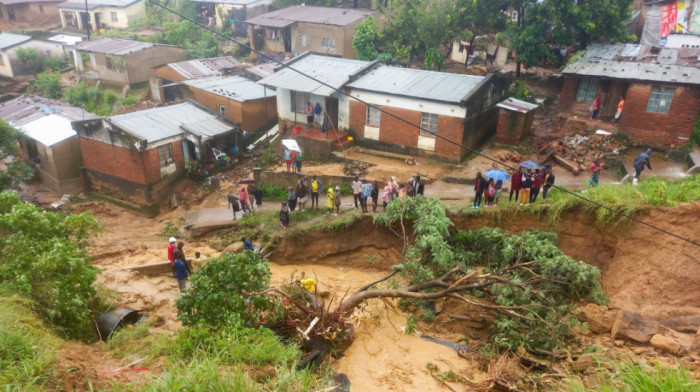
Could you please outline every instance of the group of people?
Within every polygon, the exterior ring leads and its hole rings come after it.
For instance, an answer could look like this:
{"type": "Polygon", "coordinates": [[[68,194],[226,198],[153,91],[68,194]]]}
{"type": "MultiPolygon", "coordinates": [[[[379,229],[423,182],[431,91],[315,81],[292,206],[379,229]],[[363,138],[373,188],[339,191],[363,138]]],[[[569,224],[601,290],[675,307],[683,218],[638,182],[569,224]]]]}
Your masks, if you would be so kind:
{"type": "Polygon", "coordinates": [[[291,150],[288,148],[286,146],[283,154],[285,162],[287,168],[287,172],[291,172],[301,174],[302,168],[303,156],[300,151],[291,150]]]}
{"type": "MultiPolygon", "coordinates": [[[[593,100],[589,109],[590,113],[589,120],[594,121],[596,120],[600,110],[601,104],[601,100],[600,95],[596,95],[595,99],[593,100]]],[[[615,125],[619,122],[622,112],[624,108],[625,100],[625,96],[620,96],[617,107],[612,124],[615,125]]]]}
{"type": "MultiPolygon", "coordinates": [[[[555,180],[555,176],[552,170],[552,165],[548,164],[543,169],[526,169],[519,166],[516,170],[512,170],[510,176],[510,192],[508,200],[509,205],[513,200],[514,195],[516,205],[528,205],[536,202],[541,190],[542,192],[542,200],[546,201],[547,194],[549,190],[554,184],[555,180]]],[[[475,179],[474,188],[475,195],[472,209],[479,209],[483,200],[486,208],[497,207],[499,201],[503,190],[503,180],[485,177],[481,172],[478,172],[475,179]]]]}
{"type": "MultiPolygon", "coordinates": [[[[184,242],[178,242],[175,237],[169,237],[169,244],[167,250],[168,260],[169,260],[179,287],[181,292],[186,289],[186,280],[193,272],[191,263],[186,259],[184,251],[184,242]]],[[[195,258],[200,259],[200,253],[195,251],[195,258]]]]}
{"type": "Polygon", "coordinates": [[[254,184],[249,184],[246,188],[246,186],[241,187],[238,196],[229,193],[226,195],[229,209],[232,209],[233,213],[233,220],[237,219],[236,213],[242,210],[244,216],[246,213],[251,214],[256,206],[259,211],[262,207],[262,201],[263,195],[261,190],[254,184]]]}
{"type": "Polygon", "coordinates": [[[323,110],[321,105],[317,102],[315,106],[312,105],[311,102],[307,102],[305,110],[307,117],[307,124],[309,128],[315,123],[321,125],[322,123],[322,114],[323,110]]]}

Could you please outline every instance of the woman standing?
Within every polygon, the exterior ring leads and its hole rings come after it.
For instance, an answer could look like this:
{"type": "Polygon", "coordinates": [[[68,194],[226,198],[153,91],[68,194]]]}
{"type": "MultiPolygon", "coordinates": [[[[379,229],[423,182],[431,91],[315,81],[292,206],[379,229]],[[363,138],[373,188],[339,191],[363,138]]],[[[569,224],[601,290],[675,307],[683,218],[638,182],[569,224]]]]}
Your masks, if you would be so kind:
{"type": "Polygon", "coordinates": [[[379,191],[378,182],[375,180],[372,185],[371,197],[372,199],[373,209],[372,214],[376,213],[376,211],[378,204],[379,191]]]}
{"type": "Polygon", "coordinates": [[[474,191],[475,191],[474,203],[472,209],[479,209],[483,194],[485,190],[486,185],[486,181],[483,177],[481,172],[477,172],[475,179],[474,191]]]}
{"type": "Polygon", "coordinates": [[[243,213],[244,215],[246,212],[246,210],[250,213],[252,214],[252,211],[248,203],[248,199],[249,200],[247,191],[245,187],[241,187],[241,189],[239,195],[239,199],[243,213]]]}
{"type": "Polygon", "coordinates": [[[310,102],[307,102],[307,104],[305,110],[307,117],[307,125],[309,129],[312,125],[314,118],[314,108],[310,102]]]}
{"type": "Polygon", "coordinates": [[[517,204],[525,205],[529,205],[530,197],[530,191],[533,181],[533,175],[531,171],[533,169],[529,169],[527,172],[523,173],[522,178],[522,186],[519,203],[517,204]]]}
{"type": "Polygon", "coordinates": [[[522,180],[522,175],[521,168],[519,167],[512,173],[511,180],[511,188],[509,198],[509,204],[510,204],[513,196],[515,193],[515,201],[517,205],[519,198],[519,193],[521,188],[522,180]]]}
{"type": "Polygon", "coordinates": [[[392,199],[393,195],[393,186],[391,182],[389,182],[385,187],[382,195],[383,205],[383,210],[386,211],[386,208],[388,204],[392,199]]]}
{"type": "Polygon", "coordinates": [[[289,188],[288,186],[288,196],[287,201],[289,210],[293,212],[295,210],[297,201],[297,197],[294,191],[294,188],[290,186],[289,188]]]}

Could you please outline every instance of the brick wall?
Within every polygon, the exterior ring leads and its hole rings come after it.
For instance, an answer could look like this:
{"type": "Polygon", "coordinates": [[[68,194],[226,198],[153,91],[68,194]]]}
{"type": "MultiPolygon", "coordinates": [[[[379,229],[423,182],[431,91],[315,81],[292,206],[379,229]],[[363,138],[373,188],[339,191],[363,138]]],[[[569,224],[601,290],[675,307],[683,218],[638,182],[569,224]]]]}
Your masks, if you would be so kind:
{"type": "Polygon", "coordinates": [[[696,87],[653,84],[631,84],[628,88],[623,112],[620,121],[620,127],[635,140],[652,145],[667,145],[686,146],[700,110],[700,88],[696,87]],[[675,87],[675,92],[668,114],[647,112],[646,108],[652,86],[675,87]]]}
{"type": "Polygon", "coordinates": [[[164,65],[159,67],[154,68],[154,73],[156,77],[160,78],[165,79],[172,82],[181,82],[187,79],[181,74],[172,69],[169,65],[164,65]]]}
{"type": "Polygon", "coordinates": [[[496,143],[519,145],[522,141],[530,135],[530,129],[534,115],[533,110],[526,114],[500,108],[499,113],[499,117],[495,139],[496,143]]]}

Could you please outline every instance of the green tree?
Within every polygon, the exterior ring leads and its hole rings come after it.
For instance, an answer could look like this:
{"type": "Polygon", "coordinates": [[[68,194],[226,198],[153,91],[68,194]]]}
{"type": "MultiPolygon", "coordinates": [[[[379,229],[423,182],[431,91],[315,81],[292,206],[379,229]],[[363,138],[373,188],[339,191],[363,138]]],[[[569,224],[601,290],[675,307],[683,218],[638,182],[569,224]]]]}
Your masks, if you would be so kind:
{"type": "Polygon", "coordinates": [[[177,0],[177,11],[181,14],[191,19],[196,20],[198,16],[197,12],[197,8],[195,3],[189,0],[177,0]]]}
{"type": "Polygon", "coordinates": [[[217,56],[219,48],[219,42],[215,36],[210,32],[203,30],[198,26],[186,20],[178,23],[166,23],[165,28],[165,34],[162,42],[185,47],[190,56],[196,58],[203,58],[217,56]]]}
{"type": "Polygon", "coordinates": [[[177,301],[178,317],[185,325],[192,326],[201,323],[216,327],[228,324],[238,324],[248,327],[252,326],[260,320],[260,312],[270,307],[266,297],[261,295],[246,295],[267,289],[270,281],[269,261],[260,258],[250,251],[236,254],[225,253],[218,257],[208,261],[189,278],[190,286],[177,301]]]}
{"type": "Polygon", "coordinates": [[[623,21],[630,17],[630,7],[632,0],[589,0],[576,2],[568,0],[547,0],[539,3],[535,0],[518,0],[513,3],[517,8],[522,4],[525,12],[523,21],[521,25],[512,29],[510,33],[511,44],[517,55],[517,60],[528,66],[540,64],[543,59],[556,60],[550,47],[565,46],[583,47],[592,42],[606,42],[610,40],[626,41],[632,38],[627,35],[623,21]]]}
{"type": "MultiPolygon", "coordinates": [[[[23,161],[19,159],[15,159],[12,163],[7,164],[6,170],[0,170],[0,191],[17,188],[23,181],[31,178],[31,171],[28,165],[23,161]]],[[[25,136],[21,133],[12,127],[5,121],[0,118],[0,159],[3,159],[9,155],[16,155],[19,151],[19,142],[25,140],[25,136]]]]}
{"type": "Polygon", "coordinates": [[[17,56],[18,62],[27,70],[34,73],[39,69],[40,65],[40,60],[37,49],[32,48],[18,48],[15,52],[17,56]]]}
{"type": "Polygon", "coordinates": [[[505,12],[513,0],[457,0],[457,7],[459,14],[459,28],[458,37],[463,40],[468,41],[472,47],[477,37],[506,31],[506,24],[507,16],[505,12]]]}
{"type": "Polygon", "coordinates": [[[364,21],[358,24],[354,29],[355,33],[352,44],[358,59],[362,60],[371,61],[376,59],[378,54],[377,47],[376,48],[378,38],[376,21],[373,17],[369,17],[364,21]]]}
{"type": "Polygon", "coordinates": [[[0,193],[0,284],[32,299],[36,304],[36,311],[59,331],[66,336],[73,338],[89,338],[92,334],[90,302],[95,295],[95,290],[92,285],[96,278],[97,269],[89,265],[89,260],[85,252],[89,237],[101,229],[90,213],[72,214],[64,217],[60,214],[46,211],[31,204],[21,202],[17,193],[0,193]]]}
{"type": "Polygon", "coordinates": [[[53,99],[57,99],[61,98],[62,94],[62,88],[60,80],[60,74],[56,72],[46,71],[38,74],[34,83],[37,88],[40,89],[45,97],[53,99]]]}

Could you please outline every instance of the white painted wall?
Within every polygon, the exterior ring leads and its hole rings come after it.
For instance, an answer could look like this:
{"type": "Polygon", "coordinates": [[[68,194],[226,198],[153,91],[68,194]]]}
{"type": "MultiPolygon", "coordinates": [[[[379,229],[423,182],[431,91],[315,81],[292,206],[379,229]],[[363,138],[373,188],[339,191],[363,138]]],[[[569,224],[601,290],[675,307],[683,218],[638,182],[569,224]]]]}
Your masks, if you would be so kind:
{"type": "MultiPolygon", "coordinates": [[[[370,104],[381,106],[392,107],[420,112],[432,113],[441,116],[446,116],[462,118],[466,118],[466,108],[460,107],[458,103],[454,104],[450,104],[405,97],[401,97],[378,93],[348,89],[349,94],[362,100],[370,104]]],[[[346,103],[346,108],[350,106],[346,103]]]]}

